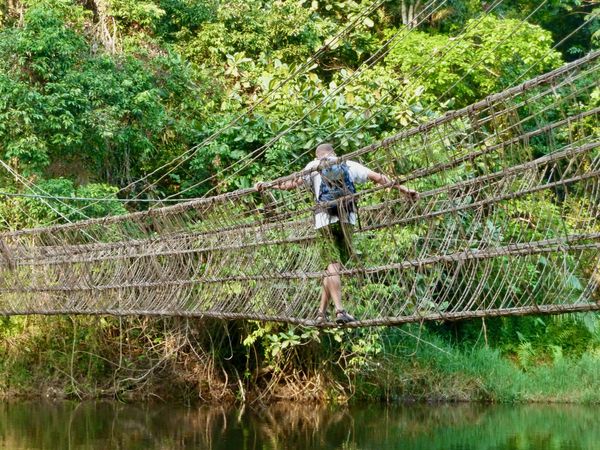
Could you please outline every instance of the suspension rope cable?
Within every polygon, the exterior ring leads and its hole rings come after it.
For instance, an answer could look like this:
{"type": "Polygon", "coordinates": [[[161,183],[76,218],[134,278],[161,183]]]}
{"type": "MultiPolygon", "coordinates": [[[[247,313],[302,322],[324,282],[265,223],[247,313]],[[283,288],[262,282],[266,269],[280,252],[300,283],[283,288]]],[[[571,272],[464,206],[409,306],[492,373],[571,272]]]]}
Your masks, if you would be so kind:
{"type": "MultiPolygon", "coordinates": [[[[17,192],[0,191],[0,197],[32,198],[37,199],[44,199],[68,201],[79,201],[102,202],[111,202],[128,203],[132,200],[115,197],[113,198],[107,197],[90,197],[68,196],[60,196],[37,194],[29,194],[17,192]]],[[[150,203],[163,202],[180,202],[180,200],[176,200],[166,199],[162,200],[154,199],[137,199],[134,201],[142,203],[146,202],[150,203]]],[[[81,212],[82,208],[76,208],[77,212],[81,212]]]]}

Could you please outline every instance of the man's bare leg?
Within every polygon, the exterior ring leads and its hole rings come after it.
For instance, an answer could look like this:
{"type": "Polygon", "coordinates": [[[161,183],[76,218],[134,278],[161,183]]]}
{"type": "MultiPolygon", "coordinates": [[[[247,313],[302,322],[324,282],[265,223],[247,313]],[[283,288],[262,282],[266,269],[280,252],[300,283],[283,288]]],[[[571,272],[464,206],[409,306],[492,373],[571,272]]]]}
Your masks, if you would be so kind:
{"type": "Polygon", "coordinates": [[[321,296],[320,311],[322,313],[326,313],[330,298],[332,299],[337,310],[342,310],[343,308],[341,300],[341,280],[339,274],[341,267],[340,263],[332,263],[327,268],[328,275],[323,278],[323,287],[321,296]]]}
{"type": "Polygon", "coordinates": [[[327,277],[324,277],[322,281],[321,299],[319,309],[319,313],[323,315],[323,318],[326,314],[329,302],[329,297],[330,299],[329,292],[327,282],[327,277]]]}

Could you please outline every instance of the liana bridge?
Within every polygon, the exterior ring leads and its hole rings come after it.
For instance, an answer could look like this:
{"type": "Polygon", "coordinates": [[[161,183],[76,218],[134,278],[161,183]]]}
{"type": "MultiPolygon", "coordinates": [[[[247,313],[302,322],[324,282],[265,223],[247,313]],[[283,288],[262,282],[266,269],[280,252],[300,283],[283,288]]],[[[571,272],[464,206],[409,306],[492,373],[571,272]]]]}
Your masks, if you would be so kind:
{"type": "MultiPolygon", "coordinates": [[[[360,224],[354,235],[361,262],[341,271],[346,305],[360,320],[346,326],[389,325],[428,320],[452,320],[488,316],[560,313],[600,309],[600,165],[598,59],[599,51],[460,110],[454,111],[342,157],[361,162],[423,193],[419,201],[409,202],[394,190],[370,186],[359,192],[360,224]]],[[[308,190],[259,192],[247,189],[147,211],[42,228],[0,234],[0,315],[39,314],[93,314],[189,316],[276,321],[308,325],[314,324],[324,269],[312,220],[314,205],[308,190]]],[[[273,183],[302,175],[297,173],[273,183]]]]}

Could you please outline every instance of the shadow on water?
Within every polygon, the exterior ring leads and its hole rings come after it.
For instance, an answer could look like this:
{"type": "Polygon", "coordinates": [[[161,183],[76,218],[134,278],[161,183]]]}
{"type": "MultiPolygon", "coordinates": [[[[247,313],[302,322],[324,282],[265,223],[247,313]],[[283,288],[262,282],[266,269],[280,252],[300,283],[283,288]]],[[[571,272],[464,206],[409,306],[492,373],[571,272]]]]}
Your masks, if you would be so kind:
{"type": "Polygon", "coordinates": [[[436,405],[325,407],[314,405],[280,404],[253,411],[209,406],[185,409],[168,405],[128,405],[107,402],[65,403],[0,402],[0,448],[8,450],[27,449],[237,449],[253,450],[264,449],[334,449],[471,450],[595,450],[600,448],[600,426],[598,422],[600,407],[564,405],[494,406],[476,404],[436,405]]]}

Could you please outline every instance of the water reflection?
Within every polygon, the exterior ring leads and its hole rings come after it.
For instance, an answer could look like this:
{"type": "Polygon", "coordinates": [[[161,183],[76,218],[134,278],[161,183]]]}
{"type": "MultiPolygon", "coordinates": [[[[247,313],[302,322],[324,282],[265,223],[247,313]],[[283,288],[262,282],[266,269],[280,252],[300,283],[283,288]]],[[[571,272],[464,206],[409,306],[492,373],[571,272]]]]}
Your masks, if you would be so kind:
{"type": "Polygon", "coordinates": [[[600,448],[599,407],[556,405],[509,406],[463,405],[355,406],[350,408],[281,404],[258,410],[240,410],[206,406],[188,409],[166,405],[128,405],[107,402],[81,403],[51,403],[13,402],[0,404],[0,448],[8,450],[27,449],[240,449],[248,450],[269,449],[317,449],[438,450],[596,450],[600,448]]]}

